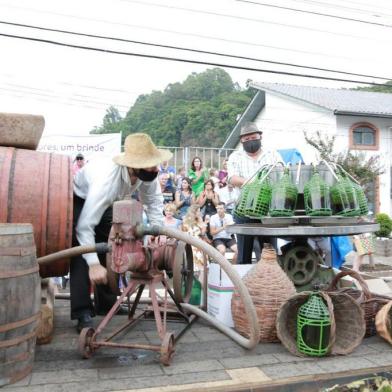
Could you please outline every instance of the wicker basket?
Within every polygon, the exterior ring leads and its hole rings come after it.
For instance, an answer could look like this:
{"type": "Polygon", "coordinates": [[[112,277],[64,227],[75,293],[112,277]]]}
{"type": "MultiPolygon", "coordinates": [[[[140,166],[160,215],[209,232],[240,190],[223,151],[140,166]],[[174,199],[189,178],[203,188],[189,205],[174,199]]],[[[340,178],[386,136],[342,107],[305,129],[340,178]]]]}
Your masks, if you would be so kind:
{"type": "Polygon", "coordinates": [[[383,306],[376,316],[375,323],[377,331],[377,333],[389,343],[392,344],[392,327],[391,318],[392,314],[391,313],[392,301],[389,301],[388,303],[383,306]]]}
{"type": "MultiPolygon", "coordinates": [[[[279,341],[276,332],[276,316],[281,304],[296,293],[294,285],[278,264],[275,250],[270,246],[263,248],[261,260],[246,274],[243,280],[249,291],[257,311],[260,327],[260,341],[265,342],[274,342],[279,341]]],[[[249,337],[250,333],[249,324],[245,312],[244,306],[240,298],[238,291],[234,290],[231,304],[232,314],[236,330],[244,336],[249,337]]]]}
{"type": "Polygon", "coordinates": [[[377,313],[391,298],[385,296],[373,294],[369,291],[368,287],[364,279],[357,272],[350,270],[352,271],[342,271],[335,276],[327,290],[329,292],[335,292],[333,291],[343,292],[354,298],[364,311],[364,317],[366,325],[366,337],[372,336],[376,334],[375,318],[377,313]],[[337,286],[338,281],[345,276],[350,276],[355,279],[360,284],[362,291],[354,288],[348,288],[338,289],[337,286]]]}
{"type": "MultiPolygon", "coordinates": [[[[363,315],[363,311],[353,298],[346,294],[337,292],[333,293],[319,292],[327,304],[331,317],[330,339],[328,349],[328,354],[338,355],[347,354],[353,351],[361,342],[365,333],[365,324],[363,315]]],[[[306,356],[298,350],[296,339],[296,320],[299,307],[307,301],[312,292],[301,292],[292,297],[283,304],[279,310],[277,317],[277,333],[280,340],[285,347],[293,354],[299,356],[306,356]]]]}

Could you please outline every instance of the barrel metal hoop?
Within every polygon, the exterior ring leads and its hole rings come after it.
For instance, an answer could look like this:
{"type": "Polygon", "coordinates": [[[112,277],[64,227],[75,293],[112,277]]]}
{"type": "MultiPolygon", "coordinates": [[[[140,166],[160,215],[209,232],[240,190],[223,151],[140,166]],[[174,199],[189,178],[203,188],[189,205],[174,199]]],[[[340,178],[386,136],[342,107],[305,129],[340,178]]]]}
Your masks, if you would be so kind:
{"type": "Polygon", "coordinates": [[[35,255],[36,251],[36,247],[34,246],[30,246],[28,247],[4,247],[0,248],[0,256],[24,256],[28,255],[33,254],[35,255]]]}
{"type": "Polygon", "coordinates": [[[5,348],[15,346],[36,336],[36,329],[34,329],[34,331],[28,334],[23,335],[17,338],[6,340],[0,342],[0,348],[5,348]]]}
{"type": "Polygon", "coordinates": [[[0,333],[1,333],[27,325],[39,319],[41,312],[37,312],[37,313],[30,317],[25,319],[20,320],[10,323],[2,325],[0,325],[0,333]]]}
{"type": "Polygon", "coordinates": [[[39,266],[37,265],[33,267],[28,269],[17,271],[0,272],[0,279],[14,278],[38,272],[39,270],[39,266]]]}

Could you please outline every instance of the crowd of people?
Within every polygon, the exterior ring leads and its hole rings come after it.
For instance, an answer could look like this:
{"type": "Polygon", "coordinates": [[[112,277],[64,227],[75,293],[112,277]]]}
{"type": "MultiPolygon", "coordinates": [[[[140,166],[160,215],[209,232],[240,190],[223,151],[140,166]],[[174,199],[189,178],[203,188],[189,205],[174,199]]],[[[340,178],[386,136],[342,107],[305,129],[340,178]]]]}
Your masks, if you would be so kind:
{"type": "MultiPolygon", "coordinates": [[[[169,226],[178,228],[200,238],[214,246],[223,254],[227,251],[233,251],[233,263],[237,258],[237,248],[235,236],[228,233],[224,230],[228,225],[234,223],[232,214],[239,192],[227,181],[228,177],[227,166],[228,159],[223,160],[221,170],[205,168],[201,157],[195,156],[192,160],[188,173],[182,166],[178,171],[166,161],[159,166],[158,178],[164,201],[164,224],[169,226]],[[174,218],[176,222],[174,227],[174,218]]],[[[197,262],[201,263],[196,250],[195,250],[197,262]]]]}

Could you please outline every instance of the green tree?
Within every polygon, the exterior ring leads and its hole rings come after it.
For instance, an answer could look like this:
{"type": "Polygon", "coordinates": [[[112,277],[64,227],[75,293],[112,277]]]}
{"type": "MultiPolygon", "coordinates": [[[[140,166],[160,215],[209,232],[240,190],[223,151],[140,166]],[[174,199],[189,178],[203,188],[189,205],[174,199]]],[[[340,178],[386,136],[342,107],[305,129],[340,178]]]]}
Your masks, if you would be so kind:
{"type": "Polygon", "coordinates": [[[334,152],[335,136],[330,137],[324,136],[319,132],[316,132],[315,136],[310,136],[305,132],[304,134],[306,142],[318,151],[321,159],[324,159],[329,162],[335,163],[341,166],[357,180],[364,187],[371,183],[380,175],[385,171],[378,155],[367,156],[365,152],[348,150],[343,152],[338,153],[334,152]]]}
{"type": "Polygon", "coordinates": [[[236,122],[237,115],[242,113],[254,95],[254,90],[242,90],[238,84],[233,82],[229,74],[220,68],[214,68],[198,74],[192,72],[182,84],[178,82],[169,84],[163,91],[154,91],[149,94],[144,94],[139,96],[124,118],[117,121],[119,117],[113,116],[116,121],[112,122],[111,112],[105,116],[102,126],[94,129],[93,133],[106,133],[121,129],[124,139],[129,133],[142,132],[150,134],[156,144],[166,146],[179,146],[194,145],[220,147],[236,122]]]}
{"type": "Polygon", "coordinates": [[[354,90],[359,90],[364,91],[375,92],[392,93],[392,81],[389,81],[384,84],[385,85],[379,86],[367,86],[354,88],[354,90]]]}
{"type": "Polygon", "coordinates": [[[117,108],[113,106],[110,106],[106,111],[101,127],[96,127],[90,132],[94,134],[105,133],[116,133],[121,131],[122,129],[122,118],[117,108]]]}

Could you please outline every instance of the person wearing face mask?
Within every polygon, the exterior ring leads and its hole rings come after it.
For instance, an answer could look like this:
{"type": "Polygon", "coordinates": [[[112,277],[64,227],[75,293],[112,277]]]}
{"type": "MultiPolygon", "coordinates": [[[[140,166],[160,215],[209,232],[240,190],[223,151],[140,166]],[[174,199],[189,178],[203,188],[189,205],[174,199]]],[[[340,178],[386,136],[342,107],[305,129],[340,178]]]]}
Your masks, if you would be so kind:
{"type": "MultiPolygon", "coordinates": [[[[74,225],[73,246],[107,242],[112,222],[112,206],[114,202],[125,198],[137,191],[140,202],[144,205],[148,219],[150,224],[163,225],[163,198],[160,185],[157,179],[158,171],[158,165],[162,162],[170,159],[172,155],[171,151],[158,149],[154,144],[149,135],[141,133],[137,133],[127,136],[124,145],[124,153],[116,156],[111,160],[100,159],[96,161],[91,160],[74,176],[74,225]]],[[[94,252],[71,258],[70,269],[71,319],[78,320],[77,330],[92,326],[92,318],[96,313],[106,315],[117,299],[107,286],[106,255],[98,255],[94,252]],[[90,287],[94,286],[94,307],[90,298],[90,287]]]]}
{"type": "MultiPolygon", "coordinates": [[[[281,160],[277,152],[271,151],[263,151],[262,146],[262,131],[253,123],[248,122],[242,126],[240,133],[240,141],[243,149],[235,151],[229,156],[228,165],[228,181],[240,192],[241,188],[247,180],[251,178],[263,165],[276,163],[277,161],[281,160]]],[[[251,263],[254,236],[237,235],[238,253],[237,264],[247,264],[251,263]]],[[[233,213],[234,222],[239,224],[252,222],[249,218],[239,217],[233,213]]],[[[263,237],[259,236],[260,245],[262,246],[264,242],[271,242],[270,238],[263,237]]]]}

